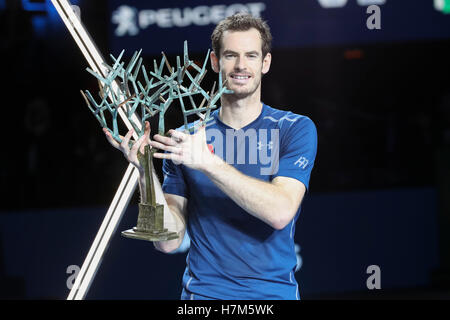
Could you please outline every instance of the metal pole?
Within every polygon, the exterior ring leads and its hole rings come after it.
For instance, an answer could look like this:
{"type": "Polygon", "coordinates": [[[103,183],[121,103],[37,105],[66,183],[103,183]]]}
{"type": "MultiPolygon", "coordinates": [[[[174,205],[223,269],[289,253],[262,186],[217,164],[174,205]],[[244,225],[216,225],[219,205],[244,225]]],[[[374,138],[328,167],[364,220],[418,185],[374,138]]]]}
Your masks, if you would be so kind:
{"type": "MultiPolygon", "coordinates": [[[[139,175],[133,165],[129,164],[127,169],[105,217],[78,274],[75,283],[68,296],[67,300],[79,300],[84,299],[88,291],[102,260],[103,256],[118,225],[126,209],[136,187],[139,175]]],[[[71,3],[67,0],[51,0],[61,18],[82,52],[92,70],[104,76],[107,71],[103,64],[104,60],[96,46],[72,8],[71,3]]],[[[118,112],[129,130],[132,128],[130,123],[122,110],[118,112]]],[[[140,121],[136,118],[135,123],[140,127],[140,121]]],[[[135,133],[133,138],[137,139],[137,134],[135,133]]]]}

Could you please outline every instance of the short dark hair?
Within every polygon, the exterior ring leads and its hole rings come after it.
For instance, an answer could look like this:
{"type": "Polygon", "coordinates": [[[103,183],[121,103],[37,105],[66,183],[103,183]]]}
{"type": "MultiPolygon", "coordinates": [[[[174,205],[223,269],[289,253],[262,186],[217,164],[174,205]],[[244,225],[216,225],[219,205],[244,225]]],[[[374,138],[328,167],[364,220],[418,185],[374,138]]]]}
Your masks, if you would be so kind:
{"type": "Polygon", "coordinates": [[[221,40],[222,42],[223,33],[226,31],[247,31],[253,28],[257,29],[260,34],[262,42],[262,59],[271,51],[272,36],[268,24],[260,18],[244,13],[238,13],[228,17],[220,22],[215,28],[211,36],[212,44],[212,48],[215,53],[217,57],[220,57],[220,50],[222,45],[221,40]]]}

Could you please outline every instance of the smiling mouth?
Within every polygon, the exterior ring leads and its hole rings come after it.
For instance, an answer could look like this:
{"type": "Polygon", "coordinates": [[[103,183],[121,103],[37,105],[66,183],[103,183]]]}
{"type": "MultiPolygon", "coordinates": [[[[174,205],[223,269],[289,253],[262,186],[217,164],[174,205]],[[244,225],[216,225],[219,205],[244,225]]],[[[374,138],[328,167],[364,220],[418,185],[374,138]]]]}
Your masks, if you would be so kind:
{"type": "Polygon", "coordinates": [[[245,80],[250,78],[252,76],[246,75],[230,75],[231,78],[238,80],[245,80]]]}
{"type": "Polygon", "coordinates": [[[232,78],[239,79],[246,79],[252,77],[248,74],[237,74],[233,73],[230,75],[232,78]]]}

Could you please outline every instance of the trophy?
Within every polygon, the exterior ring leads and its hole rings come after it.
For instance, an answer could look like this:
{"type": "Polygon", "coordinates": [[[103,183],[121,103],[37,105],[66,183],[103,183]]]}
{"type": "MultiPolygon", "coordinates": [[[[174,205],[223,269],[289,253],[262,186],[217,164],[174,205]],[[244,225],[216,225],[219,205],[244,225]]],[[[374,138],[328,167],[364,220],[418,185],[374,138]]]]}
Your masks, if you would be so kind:
{"type": "MultiPolygon", "coordinates": [[[[102,127],[107,129],[118,143],[122,142],[119,132],[118,123],[118,112],[124,112],[132,127],[139,137],[144,135],[145,121],[158,114],[158,134],[167,135],[165,131],[164,116],[173,102],[178,100],[184,121],[184,132],[189,133],[195,132],[195,126],[188,127],[188,116],[196,115],[200,118],[198,123],[202,125],[211,120],[210,115],[211,110],[217,107],[216,103],[223,93],[231,92],[225,87],[220,71],[218,89],[215,93],[216,81],[213,85],[211,91],[206,91],[201,87],[201,83],[207,71],[206,66],[209,57],[210,49],[201,68],[189,58],[187,40],[184,44],[183,65],[179,56],[176,57],[176,69],[171,66],[163,51],[160,64],[153,60],[153,71],[147,71],[140,56],[142,51],[135,52],[128,64],[121,62],[124,51],[116,58],[110,55],[113,62],[112,66],[104,64],[108,71],[107,76],[103,77],[89,68],[85,69],[98,79],[99,87],[99,103],[88,90],[81,93],[87,105],[102,127]],[[203,98],[200,104],[196,104],[194,98],[199,95],[203,98]],[[112,127],[108,126],[107,122],[111,123],[112,127]]],[[[164,228],[164,205],[156,202],[153,180],[153,155],[155,149],[146,144],[143,154],[138,151],[138,159],[144,170],[146,186],[145,191],[146,203],[139,203],[139,210],[136,228],[121,232],[124,237],[150,241],[165,241],[179,238],[177,232],[170,231],[164,228]]]]}

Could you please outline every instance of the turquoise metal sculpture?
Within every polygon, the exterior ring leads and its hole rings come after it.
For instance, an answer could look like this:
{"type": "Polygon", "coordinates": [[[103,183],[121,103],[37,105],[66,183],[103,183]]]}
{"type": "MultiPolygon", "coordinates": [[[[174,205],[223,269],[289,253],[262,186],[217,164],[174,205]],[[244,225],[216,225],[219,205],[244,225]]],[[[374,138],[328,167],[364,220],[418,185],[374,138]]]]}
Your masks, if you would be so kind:
{"type": "MultiPolygon", "coordinates": [[[[211,110],[215,108],[222,94],[231,92],[226,87],[219,71],[219,84],[217,92],[215,92],[216,82],[209,93],[201,87],[201,83],[207,71],[206,66],[209,56],[209,49],[202,68],[189,59],[187,40],[184,44],[183,64],[181,64],[180,57],[176,57],[176,68],[172,68],[164,52],[159,66],[154,59],[153,71],[148,72],[144,65],[142,65],[141,51],[135,52],[127,66],[121,61],[124,51],[116,58],[110,55],[113,61],[113,66],[105,65],[108,70],[108,74],[105,78],[88,68],[86,70],[98,79],[100,89],[99,94],[100,102],[97,102],[89,91],[81,92],[89,108],[99,122],[101,126],[109,131],[117,142],[122,142],[118,126],[118,115],[120,108],[124,111],[132,127],[140,138],[144,133],[145,122],[155,115],[159,114],[158,132],[161,136],[165,134],[164,116],[173,102],[178,101],[183,115],[185,132],[192,133],[196,128],[188,125],[188,116],[197,115],[200,119],[200,124],[205,124],[211,120],[210,115],[211,110]],[[197,94],[203,97],[201,104],[196,105],[194,98],[197,94]],[[108,127],[106,112],[111,115],[112,128],[108,127]],[[140,125],[137,125],[136,121],[140,121],[140,125]]],[[[153,168],[153,154],[155,150],[146,145],[144,155],[138,154],[139,160],[145,171],[146,191],[146,203],[140,203],[137,227],[123,232],[123,236],[138,239],[153,241],[164,241],[178,238],[177,232],[170,232],[164,228],[164,205],[156,203],[155,193],[152,176],[153,168]]]]}
{"type": "Polygon", "coordinates": [[[219,72],[219,89],[215,92],[215,82],[210,93],[205,91],[200,85],[207,71],[206,66],[209,55],[209,49],[202,68],[189,59],[187,41],[184,41],[184,60],[182,66],[178,55],[176,69],[171,67],[163,52],[159,67],[154,59],[154,71],[147,72],[140,56],[142,50],[134,54],[126,68],[121,60],[124,53],[123,50],[117,59],[110,55],[114,62],[113,66],[106,65],[109,71],[108,77],[104,78],[89,68],[86,70],[98,79],[100,86],[100,94],[101,102],[97,103],[89,91],[81,92],[85,99],[88,106],[103,128],[107,128],[111,132],[113,137],[116,141],[121,142],[118,130],[118,109],[123,107],[132,126],[139,136],[143,135],[145,121],[159,113],[158,134],[164,134],[164,116],[168,108],[174,101],[179,100],[183,115],[185,130],[193,132],[191,127],[189,130],[187,117],[194,114],[199,116],[203,122],[209,121],[210,111],[216,107],[216,103],[222,94],[229,92],[222,81],[222,76],[219,72]],[[107,125],[105,114],[106,110],[111,113],[113,126],[112,131],[107,125]],[[140,106],[140,130],[133,119],[133,115],[137,113],[140,106]],[[199,106],[194,103],[193,95],[203,95],[203,100],[199,106]],[[183,98],[188,98],[192,109],[187,109],[183,98]],[[183,86],[184,77],[189,78],[190,82],[189,86],[183,86]],[[145,86],[137,79],[141,71],[145,86]],[[114,81],[119,84],[118,89],[114,90],[113,85],[114,81]],[[170,75],[163,75],[165,65],[170,75]],[[193,69],[197,73],[194,77],[189,69],[193,69]]]}

